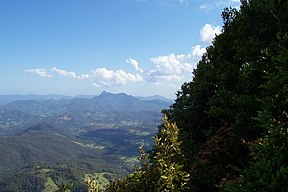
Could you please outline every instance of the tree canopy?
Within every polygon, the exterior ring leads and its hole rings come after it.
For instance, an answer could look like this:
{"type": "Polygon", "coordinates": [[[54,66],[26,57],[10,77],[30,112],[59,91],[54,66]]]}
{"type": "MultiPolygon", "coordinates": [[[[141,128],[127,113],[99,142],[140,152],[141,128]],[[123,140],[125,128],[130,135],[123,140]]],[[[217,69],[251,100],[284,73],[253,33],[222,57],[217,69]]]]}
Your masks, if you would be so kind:
{"type": "MultiPolygon", "coordinates": [[[[242,0],[239,11],[233,8],[225,8],[222,14],[223,22],[222,33],[215,37],[212,45],[208,47],[206,52],[193,72],[193,79],[189,82],[184,83],[177,93],[175,103],[168,109],[162,111],[168,117],[159,128],[159,132],[155,138],[155,145],[148,158],[150,163],[147,169],[135,172],[132,176],[125,179],[125,187],[133,181],[135,189],[144,189],[154,191],[202,191],[286,191],[288,186],[288,78],[288,0],[242,0]],[[177,124],[177,133],[171,130],[177,124]],[[171,137],[173,141],[167,142],[171,137]],[[185,188],[178,187],[183,185],[185,188]],[[173,187],[177,186],[177,190],[173,187]]],[[[117,187],[123,186],[118,183],[117,187]]]]}

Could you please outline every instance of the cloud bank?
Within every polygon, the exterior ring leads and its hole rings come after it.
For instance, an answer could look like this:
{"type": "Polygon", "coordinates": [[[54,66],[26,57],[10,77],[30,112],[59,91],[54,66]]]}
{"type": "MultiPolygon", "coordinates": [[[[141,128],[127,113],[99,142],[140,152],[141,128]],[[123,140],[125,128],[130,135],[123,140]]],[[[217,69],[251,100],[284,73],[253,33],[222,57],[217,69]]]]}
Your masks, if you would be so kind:
{"type": "MultiPolygon", "coordinates": [[[[54,72],[56,76],[57,74],[61,77],[69,79],[88,80],[92,83],[92,85],[99,87],[102,85],[103,86],[109,86],[107,87],[115,86],[124,85],[131,82],[139,82],[143,81],[143,78],[138,74],[127,73],[121,69],[119,69],[115,71],[106,69],[105,67],[101,68],[97,68],[90,71],[90,73],[77,75],[75,72],[57,68],[58,67],[54,67],[50,69],[50,73],[54,72]]],[[[30,69],[24,70],[27,72],[33,74],[35,74],[41,77],[47,77],[51,78],[55,76],[53,76],[48,74],[47,70],[45,69],[39,69],[35,68],[37,69],[30,69]]]]}
{"type": "Polygon", "coordinates": [[[143,73],[143,69],[140,68],[139,65],[138,61],[134,59],[131,58],[124,60],[127,61],[125,62],[132,65],[135,69],[135,70],[140,72],[143,73]]]}
{"type": "Polygon", "coordinates": [[[206,49],[201,47],[200,45],[196,45],[191,48],[190,53],[186,54],[172,54],[164,56],[160,56],[153,58],[149,59],[154,63],[154,68],[147,73],[147,77],[149,81],[156,82],[159,80],[176,81],[184,81],[190,79],[191,79],[191,73],[196,66],[198,61],[199,61],[201,56],[206,52],[206,49]]]}
{"type": "Polygon", "coordinates": [[[212,42],[215,36],[215,35],[219,35],[221,32],[221,27],[219,25],[215,26],[214,26],[210,24],[205,24],[200,31],[200,37],[201,41],[209,44],[212,42]]]}
{"type": "Polygon", "coordinates": [[[86,74],[86,77],[92,81],[93,85],[99,87],[100,85],[109,86],[107,87],[115,86],[124,85],[131,82],[142,82],[143,80],[143,78],[138,74],[134,74],[128,73],[124,71],[121,69],[115,71],[106,69],[105,67],[101,68],[98,68],[94,70],[92,70],[90,74],[86,74]]]}
{"type": "MultiPolygon", "coordinates": [[[[35,74],[41,77],[47,77],[52,78],[57,76],[63,78],[89,82],[92,85],[98,87],[116,87],[125,85],[131,83],[142,83],[160,86],[167,86],[175,89],[185,82],[192,80],[192,72],[196,67],[203,54],[206,53],[206,49],[200,45],[194,45],[188,53],[173,53],[166,55],[162,55],[150,58],[148,63],[145,66],[145,71],[137,60],[133,58],[129,58],[125,60],[126,64],[125,68],[113,70],[105,67],[99,67],[91,70],[86,73],[79,73],[69,70],[62,69],[56,66],[48,69],[37,68],[24,70],[28,73],[35,74]],[[127,66],[134,70],[134,72],[127,72],[127,66]]],[[[220,26],[216,26],[209,24],[205,24],[200,31],[200,38],[203,43],[211,43],[216,34],[220,34],[221,30],[220,26]]]]}
{"type": "Polygon", "coordinates": [[[38,76],[42,77],[46,77],[50,78],[53,77],[53,76],[47,73],[46,69],[38,68],[34,68],[36,69],[26,69],[25,72],[38,75],[38,76]]]}
{"type": "Polygon", "coordinates": [[[58,67],[54,67],[50,70],[53,72],[55,72],[59,74],[59,75],[70,79],[70,78],[72,79],[76,79],[77,77],[75,72],[71,72],[60,69],[56,68],[58,67]]]}

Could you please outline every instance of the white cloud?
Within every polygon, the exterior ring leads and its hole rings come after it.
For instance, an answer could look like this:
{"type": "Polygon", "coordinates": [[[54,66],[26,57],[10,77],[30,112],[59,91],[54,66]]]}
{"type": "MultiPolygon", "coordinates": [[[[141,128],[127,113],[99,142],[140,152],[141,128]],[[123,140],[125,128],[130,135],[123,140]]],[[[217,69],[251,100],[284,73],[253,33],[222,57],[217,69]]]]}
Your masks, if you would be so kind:
{"type": "Polygon", "coordinates": [[[66,71],[62,69],[59,69],[55,67],[54,67],[50,69],[52,70],[51,71],[58,73],[59,75],[67,78],[75,79],[77,78],[77,74],[76,76],[75,72],[66,71]]]}
{"type": "Polygon", "coordinates": [[[190,58],[197,56],[197,58],[197,59],[201,59],[199,58],[198,57],[201,57],[205,52],[206,54],[206,49],[200,46],[200,45],[196,45],[191,48],[191,53],[190,58]]]}
{"type": "MultiPolygon", "coordinates": [[[[137,60],[131,58],[124,60],[129,64],[133,66],[137,72],[135,73],[130,73],[125,71],[121,69],[115,70],[108,69],[104,67],[98,68],[91,70],[87,73],[82,74],[78,74],[72,71],[68,71],[55,67],[49,69],[63,77],[70,79],[75,79],[89,82],[92,86],[99,87],[105,86],[110,87],[115,87],[123,85],[130,83],[137,83],[142,82],[154,85],[161,86],[167,86],[176,88],[181,86],[181,84],[187,81],[190,81],[192,77],[192,72],[196,67],[203,54],[207,51],[207,50],[199,45],[194,45],[191,49],[187,54],[173,54],[159,56],[151,58],[150,60],[153,64],[150,70],[144,71],[140,66],[137,60]]],[[[45,69],[34,69],[29,71],[27,69],[26,71],[31,73],[35,73],[41,76],[53,77],[47,73],[45,69]]],[[[213,26],[206,24],[210,27],[214,30],[213,26]]]]}
{"type": "Polygon", "coordinates": [[[133,65],[133,66],[135,69],[135,70],[140,72],[143,73],[143,68],[142,70],[139,66],[139,62],[138,64],[137,60],[130,58],[125,60],[126,62],[127,63],[133,65]]]}
{"type": "Polygon", "coordinates": [[[123,85],[128,83],[131,82],[139,82],[143,81],[143,78],[138,74],[134,74],[128,73],[124,71],[121,69],[115,71],[111,70],[109,70],[103,67],[104,68],[98,68],[94,70],[91,71],[91,75],[87,75],[91,80],[95,86],[96,85],[113,86],[123,85]]]}
{"type": "MultiPolygon", "coordinates": [[[[97,68],[93,70],[86,74],[82,74],[77,76],[75,72],[63,70],[56,67],[52,67],[50,71],[55,72],[64,77],[68,79],[88,80],[94,86],[110,86],[108,87],[115,86],[124,85],[130,82],[142,82],[143,80],[142,76],[138,74],[127,73],[121,69],[119,69],[115,71],[106,69],[107,68],[97,68]]],[[[43,77],[53,77],[47,73],[46,69],[26,69],[28,70],[24,70],[29,73],[36,74],[43,77]]]]}
{"type": "Polygon", "coordinates": [[[147,79],[150,81],[155,82],[159,80],[176,81],[186,81],[190,79],[191,77],[191,73],[196,66],[201,57],[206,51],[206,49],[201,47],[200,45],[197,45],[192,47],[190,53],[186,54],[172,54],[165,56],[160,56],[153,58],[149,59],[155,64],[154,68],[147,73],[147,79]]]}
{"type": "MultiPolygon", "coordinates": [[[[176,54],[171,54],[167,56],[159,56],[155,58],[151,58],[151,61],[155,64],[156,64],[157,71],[162,73],[165,74],[175,74],[173,73],[180,74],[184,69],[185,71],[184,66],[178,59],[176,54]]],[[[179,56],[182,57],[182,56],[183,55],[179,56]]]]}
{"type": "Polygon", "coordinates": [[[221,33],[221,27],[219,25],[215,26],[213,26],[210,24],[205,24],[201,30],[200,31],[200,35],[201,41],[206,42],[204,43],[208,43],[210,44],[213,40],[215,36],[216,35],[217,35],[221,33]]]}
{"type": "Polygon", "coordinates": [[[78,79],[84,80],[85,79],[89,79],[90,75],[89,77],[89,74],[83,74],[79,76],[78,75],[78,79]]]}
{"type": "Polygon", "coordinates": [[[47,73],[46,69],[38,68],[34,68],[36,69],[26,69],[25,72],[38,75],[38,76],[45,77],[49,77],[49,78],[53,77],[53,76],[47,73]]]}

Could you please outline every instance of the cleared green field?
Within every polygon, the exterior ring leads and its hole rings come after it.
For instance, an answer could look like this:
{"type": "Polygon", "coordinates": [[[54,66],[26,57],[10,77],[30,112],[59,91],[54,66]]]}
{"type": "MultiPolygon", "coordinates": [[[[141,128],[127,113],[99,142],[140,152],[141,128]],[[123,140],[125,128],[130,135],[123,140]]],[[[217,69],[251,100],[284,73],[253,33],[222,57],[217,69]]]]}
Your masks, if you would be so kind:
{"type": "Polygon", "coordinates": [[[108,186],[109,182],[109,181],[107,177],[108,176],[114,175],[108,172],[102,172],[102,173],[86,174],[85,173],[84,180],[86,182],[90,176],[91,180],[94,180],[95,179],[98,184],[100,190],[103,190],[108,186]]]}
{"type": "Polygon", "coordinates": [[[54,192],[58,190],[59,188],[58,187],[51,178],[52,177],[48,177],[46,183],[44,185],[45,189],[41,191],[44,192],[54,192]]]}

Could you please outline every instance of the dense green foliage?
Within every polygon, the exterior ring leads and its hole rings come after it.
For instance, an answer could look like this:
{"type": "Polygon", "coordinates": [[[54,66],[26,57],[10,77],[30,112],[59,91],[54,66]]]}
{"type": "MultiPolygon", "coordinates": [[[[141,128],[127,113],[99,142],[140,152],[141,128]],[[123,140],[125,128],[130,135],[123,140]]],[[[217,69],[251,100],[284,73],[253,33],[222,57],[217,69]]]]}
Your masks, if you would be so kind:
{"type": "Polygon", "coordinates": [[[178,138],[179,130],[175,124],[170,124],[165,116],[163,120],[164,126],[159,132],[154,139],[154,145],[153,155],[149,157],[143,150],[144,149],[140,148],[141,156],[141,168],[136,168],[135,172],[128,176],[124,178],[112,182],[107,190],[108,192],[121,191],[125,192],[144,191],[167,191],[167,192],[171,191],[176,192],[185,191],[189,189],[188,184],[189,179],[189,175],[183,170],[183,157],[180,147],[181,143],[178,138]]]}
{"type": "MultiPolygon", "coordinates": [[[[184,83],[178,92],[176,101],[170,108],[162,111],[172,124],[176,122],[179,129],[179,137],[173,145],[180,153],[176,153],[179,160],[174,161],[175,151],[169,151],[164,140],[157,142],[149,157],[153,169],[149,169],[148,173],[136,172],[118,183],[119,191],[123,189],[123,181],[127,187],[133,183],[137,183],[134,189],[144,189],[154,191],[155,186],[150,183],[159,184],[159,177],[165,180],[170,169],[171,162],[180,162],[180,168],[169,175],[181,174],[190,175],[190,179],[179,181],[192,191],[287,191],[288,184],[288,75],[288,0],[242,0],[240,10],[225,8],[222,14],[224,24],[222,33],[215,38],[213,44],[207,48],[207,52],[199,62],[197,67],[193,72],[193,78],[191,82],[184,83]],[[155,176],[151,176],[144,177],[145,174],[155,176]],[[162,159],[160,154],[165,154],[162,159]]],[[[162,135],[163,127],[167,127],[165,123],[160,128],[157,136],[162,135]]],[[[166,133],[165,138],[170,138],[172,133],[166,133]]]]}
{"type": "MultiPolygon", "coordinates": [[[[261,127],[265,130],[265,135],[254,142],[251,147],[251,155],[253,159],[245,169],[240,172],[240,177],[235,180],[222,183],[222,187],[227,191],[287,191],[288,185],[288,116],[287,112],[288,106],[288,72],[287,68],[288,60],[288,50],[284,48],[278,52],[280,54],[272,58],[271,64],[276,66],[274,72],[268,72],[264,79],[268,80],[263,84],[263,89],[267,91],[267,95],[262,100],[262,109],[259,113],[256,119],[261,127]]],[[[287,42],[287,35],[283,40],[287,42]]]]}

